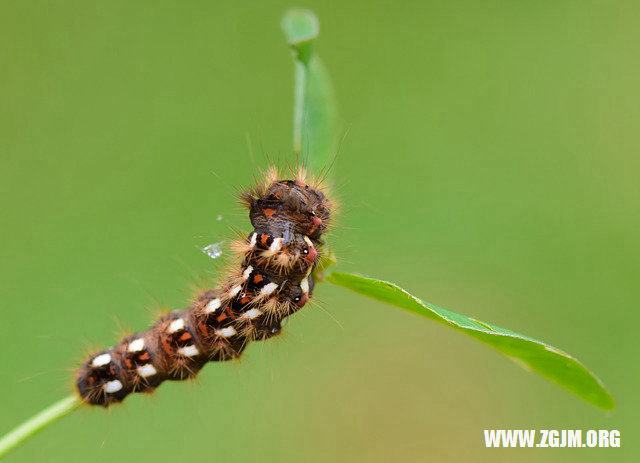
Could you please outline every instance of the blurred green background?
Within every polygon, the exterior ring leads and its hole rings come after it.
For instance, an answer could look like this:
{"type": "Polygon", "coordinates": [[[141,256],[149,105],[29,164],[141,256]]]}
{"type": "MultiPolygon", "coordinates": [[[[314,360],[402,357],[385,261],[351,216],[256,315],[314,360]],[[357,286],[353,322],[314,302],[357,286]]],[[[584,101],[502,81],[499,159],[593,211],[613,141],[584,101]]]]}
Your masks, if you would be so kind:
{"type": "Polygon", "coordinates": [[[603,379],[619,403],[613,413],[604,413],[539,377],[528,374],[492,350],[447,328],[329,285],[316,289],[323,308],[306,309],[291,319],[282,337],[250,347],[239,363],[207,366],[194,383],[165,383],[153,397],[133,397],[111,410],[83,409],[43,432],[11,455],[7,461],[205,461],[525,461],[638,461],[638,278],[640,71],[638,56],[640,5],[632,1],[305,2],[234,2],[12,1],[0,3],[0,197],[2,216],[0,251],[0,433],[70,392],[73,367],[91,347],[111,345],[124,329],[144,329],[160,308],[185,306],[193,284],[211,277],[219,267],[197,248],[228,237],[232,225],[248,230],[247,216],[236,206],[235,189],[248,184],[268,159],[291,160],[292,62],[279,27],[280,16],[290,6],[312,6],[322,22],[318,49],[333,77],[345,136],[333,174],[344,207],[331,241],[341,259],[339,268],[391,280],[433,303],[533,336],[574,354],[603,379]],[[484,449],[483,428],[568,429],[620,429],[622,449],[484,449]]]}

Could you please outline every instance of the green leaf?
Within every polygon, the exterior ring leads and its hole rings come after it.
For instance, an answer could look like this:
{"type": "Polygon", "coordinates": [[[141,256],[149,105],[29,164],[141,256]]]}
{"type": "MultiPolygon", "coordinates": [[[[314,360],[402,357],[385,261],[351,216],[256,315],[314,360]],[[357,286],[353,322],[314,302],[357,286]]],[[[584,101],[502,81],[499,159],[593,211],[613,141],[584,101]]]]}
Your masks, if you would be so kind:
{"type": "Polygon", "coordinates": [[[294,98],[293,145],[294,153],[314,172],[319,172],[330,164],[330,160],[336,149],[336,126],[337,112],[335,98],[330,78],[323,63],[314,51],[315,41],[319,33],[319,23],[314,13],[307,10],[294,9],[287,11],[282,20],[282,27],[293,55],[295,69],[294,98]]]}
{"type": "Polygon", "coordinates": [[[563,351],[527,336],[444,309],[423,301],[397,286],[388,282],[348,273],[333,272],[326,276],[326,281],[352,290],[359,293],[404,309],[442,323],[463,332],[496,349],[526,369],[534,371],[563,387],[592,404],[609,411],[616,405],[613,398],[598,378],[576,359],[563,351]]]}

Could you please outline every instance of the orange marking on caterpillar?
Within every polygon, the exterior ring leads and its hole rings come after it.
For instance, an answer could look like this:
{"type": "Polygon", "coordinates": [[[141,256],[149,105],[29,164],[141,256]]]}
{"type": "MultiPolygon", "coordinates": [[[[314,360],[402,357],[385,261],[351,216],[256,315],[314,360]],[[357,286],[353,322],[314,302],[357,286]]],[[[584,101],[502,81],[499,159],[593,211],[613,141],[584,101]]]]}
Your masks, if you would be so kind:
{"type": "Polygon", "coordinates": [[[173,355],[173,350],[171,346],[166,337],[163,336],[161,339],[161,345],[166,354],[170,356],[173,355]]]}
{"type": "Polygon", "coordinates": [[[269,208],[267,208],[263,210],[263,212],[266,217],[271,218],[275,215],[277,211],[275,209],[269,208]]]}
{"type": "Polygon", "coordinates": [[[205,337],[208,335],[208,331],[206,323],[203,320],[198,323],[198,328],[203,337],[205,337]]]}

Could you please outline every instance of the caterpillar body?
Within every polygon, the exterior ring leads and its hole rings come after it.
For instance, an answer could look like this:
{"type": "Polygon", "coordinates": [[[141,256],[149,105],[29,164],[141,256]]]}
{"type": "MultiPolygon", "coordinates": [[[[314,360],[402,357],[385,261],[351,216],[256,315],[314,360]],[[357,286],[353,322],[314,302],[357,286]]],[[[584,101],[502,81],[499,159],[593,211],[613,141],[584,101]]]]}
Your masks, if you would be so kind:
{"type": "Polygon", "coordinates": [[[114,347],[100,351],[89,357],[76,373],[76,389],[84,402],[105,407],[121,401],[132,392],[151,392],[166,380],[182,380],[194,377],[207,362],[229,360],[239,357],[249,342],[267,339],[280,333],[282,320],[302,308],[312,295],[314,283],[311,273],[320,257],[322,235],[330,223],[333,205],[320,182],[307,178],[303,168],[296,169],[295,180],[281,180],[275,168],[270,168],[262,183],[241,194],[241,201],[249,210],[250,221],[254,229],[247,238],[233,242],[233,249],[240,256],[241,264],[229,272],[217,288],[204,291],[197,296],[188,308],[162,316],[149,330],[125,337],[114,347]]]}

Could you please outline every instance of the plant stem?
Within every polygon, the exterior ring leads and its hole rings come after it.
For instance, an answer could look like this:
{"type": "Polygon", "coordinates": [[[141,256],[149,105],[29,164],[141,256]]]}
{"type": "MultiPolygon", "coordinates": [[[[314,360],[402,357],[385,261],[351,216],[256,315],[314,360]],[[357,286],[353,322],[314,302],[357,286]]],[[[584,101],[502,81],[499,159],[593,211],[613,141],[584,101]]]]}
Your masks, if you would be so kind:
{"type": "Polygon", "coordinates": [[[8,433],[0,439],[0,459],[13,449],[29,438],[59,419],[73,411],[81,405],[81,401],[76,395],[71,395],[55,403],[21,424],[8,433]]]}

